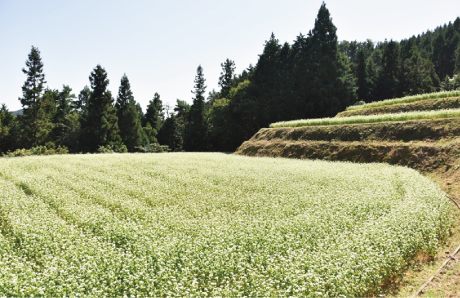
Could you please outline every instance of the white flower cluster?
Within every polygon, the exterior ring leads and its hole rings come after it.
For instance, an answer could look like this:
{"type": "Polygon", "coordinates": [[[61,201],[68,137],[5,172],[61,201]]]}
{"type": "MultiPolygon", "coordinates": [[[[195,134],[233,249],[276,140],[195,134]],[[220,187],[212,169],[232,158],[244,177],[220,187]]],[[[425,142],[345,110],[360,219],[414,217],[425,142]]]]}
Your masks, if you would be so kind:
{"type": "Polygon", "coordinates": [[[372,102],[361,105],[350,106],[346,109],[347,111],[352,110],[371,108],[376,107],[387,106],[391,105],[398,104],[410,103],[420,101],[432,99],[438,99],[445,98],[456,97],[460,96],[460,91],[443,91],[441,92],[437,92],[408,96],[400,98],[388,99],[381,101],[372,102]]]}
{"type": "Polygon", "coordinates": [[[0,160],[0,296],[256,296],[361,296],[378,293],[384,283],[401,274],[407,263],[419,253],[434,255],[441,241],[448,236],[451,222],[449,200],[433,183],[410,169],[378,164],[363,164],[246,157],[212,153],[171,153],[167,154],[80,155],[14,158],[0,160]]]}
{"type": "Polygon", "coordinates": [[[270,128],[289,127],[319,126],[335,125],[358,124],[372,123],[389,122],[400,121],[421,120],[432,119],[455,118],[460,117],[460,109],[440,109],[442,110],[419,111],[404,112],[372,115],[360,115],[345,117],[322,118],[310,119],[304,119],[280,122],[270,124],[270,128]]]}

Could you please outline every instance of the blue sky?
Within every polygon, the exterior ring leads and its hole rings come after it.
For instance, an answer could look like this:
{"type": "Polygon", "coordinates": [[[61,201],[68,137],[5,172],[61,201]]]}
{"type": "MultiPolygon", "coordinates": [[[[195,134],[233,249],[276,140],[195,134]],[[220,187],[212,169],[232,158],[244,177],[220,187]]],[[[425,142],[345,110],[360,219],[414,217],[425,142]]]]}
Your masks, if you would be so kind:
{"type": "MultiPolygon", "coordinates": [[[[22,108],[18,99],[22,95],[21,88],[26,78],[22,71],[32,44],[38,47],[42,57],[47,84],[51,89],[61,89],[63,84],[69,85],[77,95],[84,86],[89,84],[88,76],[96,65],[100,64],[107,70],[110,81],[109,88],[116,98],[121,77],[125,72],[130,80],[135,99],[144,107],[157,91],[164,102],[173,106],[177,98],[192,103],[192,88],[197,66],[202,64],[209,91],[216,87],[221,69],[220,65],[227,57],[235,61],[238,73],[256,62],[265,42],[273,31],[280,42],[292,42],[300,32],[306,34],[312,28],[322,0],[244,1],[196,0],[144,1],[90,0],[67,1],[59,0],[0,0],[0,103],[6,103],[10,111],[22,108]]],[[[326,4],[337,28],[339,40],[367,40],[382,41],[386,38],[400,40],[455,20],[460,14],[460,0],[416,1],[388,0],[384,1],[328,0],[326,4]]]]}

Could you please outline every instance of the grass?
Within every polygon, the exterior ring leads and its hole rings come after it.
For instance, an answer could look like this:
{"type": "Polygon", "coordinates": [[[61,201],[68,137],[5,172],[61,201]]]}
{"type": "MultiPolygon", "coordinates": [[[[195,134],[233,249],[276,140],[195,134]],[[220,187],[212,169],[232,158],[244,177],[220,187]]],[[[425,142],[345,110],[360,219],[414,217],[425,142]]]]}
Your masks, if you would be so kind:
{"type": "Polygon", "coordinates": [[[335,117],[347,117],[361,115],[372,115],[394,113],[402,112],[425,111],[433,110],[450,109],[455,109],[460,108],[460,97],[450,97],[446,98],[442,98],[430,99],[409,103],[396,104],[384,106],[366,108],[362,109],[349,110],[338,113],[335,117]]]}
{"type": "Polygon", "coordinates": [[[373,115],[363,115],[338,118],[303,119],[299,120],[280,122],[270,124],[270,128],[287,127],[321,126],[330,125],[359,124],[384,122],[393,121],[425,120],[426,119],[438,119],[460,117],[460,109],[450,109],[446,110],[422,111],[389,114],[373,115]]]}
{"type": "Polygon", "coordinates": [[[346,110],[348,111],[351,110],[364,109],[373,107],[377,107],[390,105],[406,103],[410,103],[423,100],[432,99],[454,97],[460,96],[460,91],[446,91],[442,92],[432,93],[410,96],[403,97],[401,98],[389,99],[381,101],[373,102],[362,105],[349,106],[346,110]]]}
{"type": "Polygon", "coordinates": [[[73,295],[98,296],[317,296],[370,296],[382,292],[382,287],[401,275],[412,259],[419,255],[434,256],[443,240],[447,238],[451,220],[449,201],[437,186],[413,170],[380,164],[358,164],[247,157],[221,154],[205,154],[171,153],[167,154],[81,155],[8,158],[0,160],[0,296],[69,296],[73,295]]]}

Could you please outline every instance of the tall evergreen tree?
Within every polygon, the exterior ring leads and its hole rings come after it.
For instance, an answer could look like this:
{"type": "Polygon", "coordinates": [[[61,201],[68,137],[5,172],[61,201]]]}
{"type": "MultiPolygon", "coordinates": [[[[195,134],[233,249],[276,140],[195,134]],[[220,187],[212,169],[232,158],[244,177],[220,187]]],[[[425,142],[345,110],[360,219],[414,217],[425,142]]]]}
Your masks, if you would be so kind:
{"type": "Polygon", "coordinates": [[[56,112],[54,116],[54,120],[53,139],[56,145],[60,145],[65,146],[72,149],[76,149],[79,136],[79,130],[80,126],[79,121],[79,115],[75,109],[77,105],[75,101],[76,101],[76,96],[72,93],[72,89],[68,86],[64,85],[62,91],[57,95],[57,99],[56,112]]]}
{"type": "Polygon", "coordinates": [[[137,146],[141,146],[144,141],[144,134],[133,94],[130,88],[129,78],[124,74],[121,81],[115,106],[117,110],[118,125],[120,130],[120,135],[123,142],[129,151],[135,151],[137,146]]]}
{"type": "Polygon", "coordinates": [[[433,54],[432,56],[433,62],[435,66],[436,71],[439,77],[443,78],[448,75],[448,72],[450,60],[447,54],[448,53],[446,41],[443,32],[439,32],[435,39],[434,38],[433,47],[433,54]]]}
{"type": "Polygon", "coordinates": [[[352,93],[344,83],[345,75],[345,67],[338,51],[338,40],[336,32],[337,29],[333,23],[329,11],[326,7],[324,1],[319,10],[311,36],[311,45],[310,52],[312,72],[309,87],[310,92],[309,96],[313,101],[314,110],[309,113],[311,117],[319,117],[332,116],[349,105],[352,99],[352,93]]]}
{"type": "Polygon", "coordinates": [[[134,101],[128,102],[128,104],[122,115],[122,121],[120,124],[120,132],[123,142],[126,146],[128,150],[132,152],[136,150],[136,147],[143,145],[144,141],[144,133],[140,121],[138,113],[134,101]]]}
{"type": "Polygon", "coordinates": [[[455,74],[460,74],[460,43],[459,43],[455,52],[454,64],[455,68],[455,74]]]}
{"type": "Polygon", "coordinates": [[[435,71],[434,66],[432,62],[422,57],[417,47],[418,46],[413,46],[411,58],[406,59],[405,64],[405,78],[407,91],[404,93],[407,95],[413,95],[425,93],[435,92],[439,86],[440,82],[438,77],[435,71]]]}
{"type": "Polygon", "coordinates": [[[146,126],[149,122],[153,129],[155,129],[158,133],[164,121],[164,111],[163,104],[161,100],[159,93],[155,93],[153,99],[149,101],[146,112],[144,120],[145,121],[144,126],[146,126]]]}
{"type": "Polygon", "coordinates": [[[23,68],[23,73],[27,75],[27,79],[22,87],[23,97],[19,99],[23,108],[23,114],[20,119],[21,121],[23,145],[27,147],[35,146],[41,144],[47,137],[50,131],[47,116],[42,107],[42,97],[44,89],[45,80],[45,76],[43,72],[43,64],[40,56],[40,52],[37,48],[32,46],[31,52],[29,54],[26,63],[27,69],[23,68]]]}
{"type": "Polygon", "coordinates": [[[163,145],[167,145],[171,151],[177,152],[181,151],[183,143],[182,135],[180,126],[176,117],[173,113],[169,118],[166,119],[163,126],[162,126],[158,136],[159,142],[163,145]]]}
{"type": "Polygon", "coordinates": [[[127,108],[129,103],[134,100],[133,94],[130,88],[130,84],[127,76],[125,73],[121,79],[121,80],[119,89],[117,99],[115,106],[117,109],[117,114],[119,127],[123,119],[123,115],[127,108]]]}
{"type": "Polygon", "coordinates": [[[194,93],[193,103],[188,114],[188,117],[185,129],[184,149],[187,151],[205,151],[207,148],[207,126],[205,116],[205,97],[204,97],[206,89],[205,80],[203,72],[203,69],[200,64],[197,69],[197,73],[195,77],[193,95],[194,93]]]}
{"type": "Polygon", "coordinates": [[[402,97],[401,82],[401,65],[399,49],[398,43],[392,40],[385,45],[381,63],[382,67],[381,72],[379,76],[378,87],[378,94],[380,100],[398,97],[402,97]]]}
{"type": "Polygon", "coordinates": [[[3,133],[2,131],[3,136],[0,139],[0,152],[5,153],[9,151],[13,151],[18,148],[21,144],[20,143],[21,129],[19,119],[19,117],[11,114],[7,108],[5,104],[2,104],[0,111],[0,119],[3,133]]]}
{"type": "Polygon", "coordinates": [[[79,111],[83,114],[86,109],[88,103],[90,99],[91,93],[91,89],[87,86],[85,86],[80,92],[78,96],[78,100],[74,103],[76,105],[73,107],[79,111]]]}
{"type": "Polygon", "coordinates": [[[97,150],[99,146],[105,146],[109,145],[114,146],[116,150],[121,150],[122,146],[122,142],[119,131],[118,123],[118,119],[116,115],[116,109],[113,105],[114,101],[112,97],[111,92],[107,89],[109,82],[107,78],[107,72],[99,64],[97,67],[93,69],[89,78],[92,90],[87,106],[87,113],[86,117],[82,118],[82,136],[81,141],[84,151],[88,151],[93,152],[97,150]]]}
{"type": "Polygon", "coordinates": [[[364,50],[359,50],[357,54],[357,65],[356,69],[357,87],[357,92],[358,100],[367,102],[370,101],[371,90],[370,85],[370,81],[367,67],[366,62],[364,50]]]}
{"type": "Polygon", "coordinates": [[[280,95],[279,91],[280,77],[280,64],[279,59],[281,48],[281,46],[278,39],[276,39],[274,33],[272,33],[269,40],[265,42],[263,53],[259,57],[258,62],[253,72],[252,81],[254,85],[254,100],[255,112],[254,116],[259,120],[256,121],[262,125],[260,126],[268,126],[271,122],[280,121],[280,95]]]}
{"type": "Polygon", "coordinates": [[[227,97],[229,92],[230,92],[235,75],[235,62],[227,58],[225,62],[221,64],[222,70],[221,74],[220,75],[218,84],[221,88],[221,89],[220,93],[223,98],[227,97]]]}

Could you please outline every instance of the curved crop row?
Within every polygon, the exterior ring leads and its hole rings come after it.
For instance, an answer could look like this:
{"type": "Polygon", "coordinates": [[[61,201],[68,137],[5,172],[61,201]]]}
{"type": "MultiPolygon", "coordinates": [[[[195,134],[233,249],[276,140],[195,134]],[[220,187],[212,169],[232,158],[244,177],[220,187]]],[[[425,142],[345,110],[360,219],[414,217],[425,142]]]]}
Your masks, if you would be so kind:
{"type": "Polygon", "coordinates": [[[333,125],[354,124],[375,123],[391,121],[406,121],[413,120],[436,119],[451,118],[460,117],[460,109],[450,109],[446,110],[422,111],[389,114],[371,115],[363,115],[338,118],[305,119],[281,122],[274,123],[270,124],[270,128],[285,127],[293,127],[316,126],[333,125]]]}
{"type": "MultiPolygon", "coordinates": [[[[410,169],[377,164],[359,164],[244,157],[224,154],[203,154],[172,153],[168,154],[80,155],[1,159],[0,198],[3,242],[8,243],[0,249],[0,253],[13,256],[16,263],[24,263],[26,273],[13,280],[0,276],[0,292],[0,296],[42,295],[47,296],[79,295],[102,296],[175,296],[179,295],[256,296],[358,296],[373,295],[381,291],[381,285],[401,274],[407,263],[419,254],[434,255],[441,241],[447,237],[451,223],[448,199],[434,184],[410,169]]],[[[15,275],[0,266],[6,276],[15,275]]]]}
{"type": "Polygon", "coordinates": [[[452,97],[456,97],[460,96],[460,91],[443,91],[445,92],[430,93],[418,95],[402,97],[402,98],[389,99],[381,101],[374,102],[368,103],[361,105],[356,105],[347,107],[347,111],[351,110],[364,109],[374,107],[385,106],[389,105],[405,103],[409,103],[423,100],[432,99],[452,97]]]}

